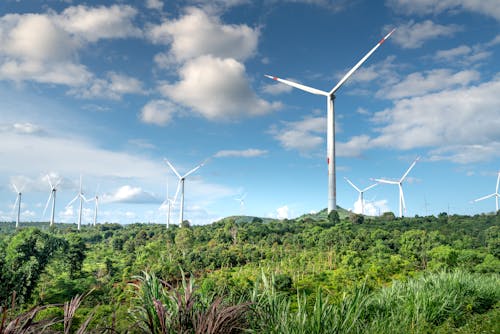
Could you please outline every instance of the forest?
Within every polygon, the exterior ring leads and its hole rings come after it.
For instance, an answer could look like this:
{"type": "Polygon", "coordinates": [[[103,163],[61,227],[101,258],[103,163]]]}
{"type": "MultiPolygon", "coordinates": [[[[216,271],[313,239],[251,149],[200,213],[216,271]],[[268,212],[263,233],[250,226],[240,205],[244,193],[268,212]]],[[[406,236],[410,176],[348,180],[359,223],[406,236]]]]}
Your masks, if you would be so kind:
{"type": "Polygon", "coordinates": [[[0,333],[500,333],[500,213],[469,216],[441,214],[435,216],[396,218],[391,212],[375,218],[339,210],[326,215],[326,210],[292,219],[280,220],[241,216],[228,217],[208,225],[192,226],[185,220],[182,226],[138,223],[127,225],[107,223],[83,227],[79,232],[74,224],[57,224],[50,229],[48,223],[24,223],[18,230],[12,222],[0,223],[0,333]]]}

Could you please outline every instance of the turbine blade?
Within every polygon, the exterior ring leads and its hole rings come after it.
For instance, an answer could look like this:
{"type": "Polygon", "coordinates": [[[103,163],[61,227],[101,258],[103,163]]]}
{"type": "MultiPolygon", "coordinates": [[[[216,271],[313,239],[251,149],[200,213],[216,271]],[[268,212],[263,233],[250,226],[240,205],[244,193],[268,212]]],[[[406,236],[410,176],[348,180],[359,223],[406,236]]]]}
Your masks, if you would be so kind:
{"type": "Polygon", "coordinates": [[[46,177],[51,188],[52,190],[54,187],[52,183],[49,175],[47,173],[46,177]]]}
{"type": "Polygon", "coordinates": [[[406,213],[406,206],[404,196],[403,189],[400,183],[399,187],[400,193],[400,197],[402,204],[402,210],[405,215],[406,213]]]}
{"type": "Polygon", "coordinates": [[[394,184],[399,185],[399,181],[394,181],[382,179],[372,179],[375,181],[381,183],[390,184],[394,184]]]}
{"type": "Polygon", "coordinates": [[[13,182],[12,184],[13,188],[15,189],[16,193],[20,193],[19,189],[17,187],[13,182]]]}
{"type": "Polygon", "coordinates": [[[496,188],[496,192],[498,195],[499,190],[500,180],[500,170],[498,173],[496,188]]]}
{"type": "Polygon", "coordinates": [[[330,96],[327,92],[310,87],[300,84],[287,80],[265,74],[266,77],[279,82],[293,87],[313,94],[325,96],[330,96]]]}
{"type": "Polygon", "coordinates": [[[179,191],[180,191],[181,181],[181,179],[179,179],[176,191],[173,202],[172,204],[174,205],[176,203],[179,191]]]}
{"type": "Polygon", "coordinates": [[[182,178],[180,174],[177,171],[173,165],[166,159],[164,159],[165,161],[172,170],[177,176],[180,180],[182,178]]]}
{"type": "Polygon", "coordinates": [[[417,157],[413,162],[406,172],[405,173],[400,180],[400,182],[404,182],[403,181],[420,158],[421,157],[417,157]]]}
{"type": "Polygon", "coordinates": [[[15,213],[17,204],[18,204],[19,198],[19,194],[17,197],[16,195],[16,199],[14,205],[13,203],[13,208],[11,214],[12,215],[15,213]]]}
{"type": "Polygon", "coordinates": [[[496,193],[492,193],[494,194],[487,195],[477,199],[473,200],[473,202],[476,202],[481,201],[485,199],[487,199],[493,197],[497,195],[496,193]]]}
{"type": "Polygon", "coordinates": [[[344,76],[337,84],[329,93],[329,95],[333,95],[358,68],[376,51],[378,47],[384,43],[390,36],[395,30],[396,29],[393,29],[372,48],[357,64],[347,72],[344,76]]]}
{"type": "Polygon", "coordinates": [[[80,195],[82,199],[86,202],[87,202],[87,200],[85,196],[81,193],[80,195]]]}
{"type": "Polygon", "coordinates": [[[79,195],[77,195],[65,206],[67,207],[71,206],[79,197],[79,195]]]}
{"type": "Polygon", "coordinates": [[[62,182],[62,178],[59,178],[54,187],[54,188],[58,189],[57,188],[60,184],[62,182]]]}
{"type": "Polygon", "coordinates": [[[378,183],[374,183],[376,184],[373,184],[369,186],[362,190],[362,192],[364,192],[378,185],[378,183]]]}
{"type": "Polygon", "coordinates": [[[345,177],[343,178],[354,188],[359,192],[360,192],[362,191],[347,178],[345,177]]]}
{"type": "Polygon", "coordinates": [[[203,166],[205,162],[203,162],[185,174],[182,178],[185,178],[196,171],[203,166]]]}
{"type": "Polygon", "coordinates": [[[49,204],[50,200],[52,196],[53,192],[51,191],[47,200],[45,207],[43,211],[42,218],[44,217],[49,204]]]}

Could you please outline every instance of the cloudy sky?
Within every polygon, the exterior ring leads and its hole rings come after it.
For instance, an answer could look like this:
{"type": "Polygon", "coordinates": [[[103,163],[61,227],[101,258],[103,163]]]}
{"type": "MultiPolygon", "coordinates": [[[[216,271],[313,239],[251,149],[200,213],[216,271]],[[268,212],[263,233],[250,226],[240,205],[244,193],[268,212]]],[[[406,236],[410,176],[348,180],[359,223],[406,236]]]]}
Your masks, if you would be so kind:
{"type": "MultiPolygon", "coordinates": [[[[469,214],[494,211],[494,199],[471,204],[471,200],[494,192],[500,160],[500,6],[496,0],[394,0],[378,1],[314,0],[114,1],[2,0],[0,16],[0,220],[14,220],[15,186],[23,191],[21,221],[48,221],[50,209],[43,215],[50,189],[48,180],[58,184],[56,212],[57,222],[76,222],[77,205],[66,206],[78,192],[80,174],[83,181],[83,194],[89,199],[100,196],[99,222],[166,222],[166,190],[174,198],[178,179],[163,159],[168,159],[182,175],[206,160],[206,164],[185,180],[185,218],[196,224],[204,224],[229,215],[243,214],[267,217],[288,218],[323,209],[327,204],[326,128],[326,99],[271,81],[263,75],[270,74],[327,91],[392,28],[398,29],[336,94],[337,203],[344,208],[359,211],[358,192],[344,180],[345,176],[361,189],[372,184],[371,178],[399,179],[417,156],[421,157],[403,185],[408,216],[447,212],[469,214]]],[[[381,184],[365,192],[365,210],[372,215],[387,211],[398,213],[398,190],[396,185],[381,184]]],[[[93,201],[84,204],[84,224],[92,222],[93,201]]],[[[179,220],[176,207],[171,220],[179,220]]]]}

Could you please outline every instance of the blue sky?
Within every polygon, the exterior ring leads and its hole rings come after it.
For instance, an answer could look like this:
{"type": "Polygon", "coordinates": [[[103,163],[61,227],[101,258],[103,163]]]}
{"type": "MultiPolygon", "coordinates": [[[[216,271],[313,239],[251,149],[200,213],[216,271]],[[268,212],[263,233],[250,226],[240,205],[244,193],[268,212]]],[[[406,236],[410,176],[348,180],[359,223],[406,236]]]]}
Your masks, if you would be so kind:
{"type": "MultiPolygon", "coordinates": [[[[443,213],[471,214],[494,211],[493,198],[473,204],[469,201],[494,192],[500,163],[500,7],[497,1],[455,0],[328,1],[324,0],[114,1],[3,1],[0,13],[0,220],[14,220],[13,207],[16,196],[11,183],[23,188],[21,221],[40,221],[50,189],[45,175],[61,181],[57,193],[56,222],[75,222],[78,208],[65,206],[78,192],[79,174],[83,176],[83,192],[90,199],[97,193],[100,199],[99,221],[122,222],[165,222],[166,183],[173,198],[178,179],[164,162],[167,157],[182,175],[209,157],[206,164],[186,180],[185,218],[196,224],[204,224],[226,216],[239,214],[283,218],[321,210],[327,206],[326,115],[325,99],[267,79],[263,74],[271,74],[327,91],[392,28],[398,29],[347,82],[336,94],[337,204],[345,208],[360,211],[357,192],[344,180],[345,176],[362,189],[371,184],[370,178],[400,178],[417,156],[422,157],[403,184],[408,216],[443,213]],[[243,207],[236,199],[246,194],[243,207]]],[[[398,187],[381,184],[365,193],[365,209],[372,214],[387,211],[398,212],[398,187]]],[[[92,221],[93,202],[84,204],[84,225],[92,221]]],[[[177,208],[171,218],[177,222],[177,208]]]]}

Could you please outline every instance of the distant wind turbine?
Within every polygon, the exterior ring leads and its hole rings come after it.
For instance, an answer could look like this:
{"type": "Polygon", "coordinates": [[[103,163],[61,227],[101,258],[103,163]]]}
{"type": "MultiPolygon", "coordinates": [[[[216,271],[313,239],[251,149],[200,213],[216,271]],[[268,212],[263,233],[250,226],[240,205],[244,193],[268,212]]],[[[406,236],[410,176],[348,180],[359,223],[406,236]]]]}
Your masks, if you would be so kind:
{"type": "Polygon", "coordinates": [[[77,229],[80,230],[81,226],[82,212],[83,206],[83,202],[88,200],[84,197],[82,190],[82,177],[80,174],[80,182],[79,193],[68,203],[66,207],[72,206],[71,205],[78,199],[80,200],[79,209],[79,213],[77,229]]]}
{"type": "Polygon", "coordinates": [[[165,201],[161,204],[160,209],[167,205],[167,216],[166,227],[168,230],[170,223],[171,215],[171,211],[172,207],[175,203],[169,196],[169,188],[168,179],[167,181],[167,186],[166,197],[165,201]]]}
{"type": "Polygon", "coordinates": [[[328,213],[336,209],[336,188],[335,143],[335,125],[334,106],[335,94],[337,91],[347,80],[390,36],[395,30],[394,28],[372,48],[354,67],[350,69],[338,83],[328,92],[320,90],[307,86],[273,76],[264,75],[269,78],[315,95],[321,95],[327,97],[327,152],[328,174],[328,213]]]}
{"type": "Polygon", "coordinates": [[[240,202],[240,209],[242,215],[244,212],[245,199],[247,194],[245,193],[239,197],[236,197],[235,200],[240,202]]]}
{"type": "Polygon", "coordinates": [[[185,178],[195,172],[205,164],[207,160],[198,165],[182,176],[178,173],[174,166],[166,159],[165,160],[166,162],[179,179],[177,188],[176,193],[174,198],[174,202],[176,202],[179,191],[181,192],[181,198],[179,211],[180,211],[179,215],[180,215],[179,225],[180,227],[183,221],[184,199],[184,188],[185,178]]]}
{"type": "Polygon", "coordinates": [[[94,201],[95,202],[94,213],[93,226],[95,227],[97,223],[98,208],[99,198],[98,193],[99,185],[96,190],[95,196],[93,198],[86,200],[86,202],[90,202],[94,201]]]}
{"type": "Polygon", "coordinates": [[[22,189],[18,189],[16,185],[13,182],[12,185],[14,189],[17,194],[15,203],[13,207],[13,210],[15,210],[17,205],[17,214],[16,225],[16,229],[19,228],[20,218],[21,205],[22,195],[22,189]]]}
{"type": "Polygon", "coordinates": [[[62,179],[60,179],[54,184],[52,183],[49,175],[47,173],[46,177],[50,186],[51,190],[51,191],[47,200],[46,205],[43,212],[43,216],[44,216],[50,201],[52,198],[52,204],[51,217],[50,224],[51,228],[54,225],[55,207],[56,196],[57,188],[60,183],[62,179]]]}
{"type": "Polygon", "coordinates": [[[399,217],[403,217],[403,211],[405,215],[406,213],[406,207],[405,203],[403,190],[402,185],[407,176],[411,170],[415,165],[420,158],[421,157],[417,157],[401,178],[397,181],[382,179],[374,179],[374,181],[381,183],[398,185],[399,191],[399,217]]]}
{"type": "Polygon", "coordinates": [[[378,183],[373,184],[361,190],[355,185],[347,178],[345,176],[345,179],[354,189],[358,191],[359,195],[358,200],[361,204],[361,214],[365,215],[364,214],[364,203],[363,194],[368,190],[378,185],[378,183]]]}
{"type": "Polygon", "coordinates": [[[499,210],[499,200],[500,194],[499,194],[500,176],[500,170],[498,173],[496,187],[495,193],[476,199],[472,202],[476,202],[493,197],[496,197],[496,212],[500,211],[499,210]]]}

